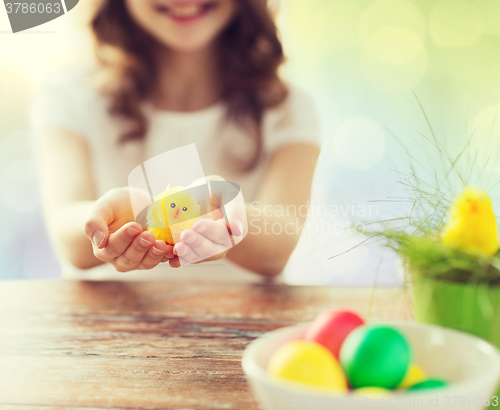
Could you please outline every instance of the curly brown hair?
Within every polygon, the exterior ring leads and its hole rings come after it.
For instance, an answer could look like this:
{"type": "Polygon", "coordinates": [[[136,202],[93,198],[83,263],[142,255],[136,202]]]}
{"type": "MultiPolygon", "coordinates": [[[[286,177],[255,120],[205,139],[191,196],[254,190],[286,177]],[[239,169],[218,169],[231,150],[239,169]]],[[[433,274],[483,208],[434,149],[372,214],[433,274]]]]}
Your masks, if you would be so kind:
{"type": "MultiPolygon", "coordinates": [[[[255,150],[251,160],[237,167],[242,170],[252,169],[259,161],[262,149],[262,120],[265,110],[278,105],[286,99],[288,92],[287,88],[278,75],[278,68],[284,61],[283,49],[277,33],[277,29],[268,7],[267,0],[238,0],[238,10],[235,17],[219,36],[220,56],[219,66],[222,80],[222,97],[227,107],[227,119],[246,129],[248,137],[253,139],[255,150]]],[[[142,102],[148,98],[154,86],[157,70],[153,48],[154,41],[151,36],[137,25],[129,15],[123,0],[102,0],[91,19],[91,26],[95,39],[95,51],[102,70],[108,74],[102,90],[111,100],[110,113],[128,121],[129,126],[120,139],[121,142],[144,138],[148,127],[147,119],[142,111],[142,102]]]]}

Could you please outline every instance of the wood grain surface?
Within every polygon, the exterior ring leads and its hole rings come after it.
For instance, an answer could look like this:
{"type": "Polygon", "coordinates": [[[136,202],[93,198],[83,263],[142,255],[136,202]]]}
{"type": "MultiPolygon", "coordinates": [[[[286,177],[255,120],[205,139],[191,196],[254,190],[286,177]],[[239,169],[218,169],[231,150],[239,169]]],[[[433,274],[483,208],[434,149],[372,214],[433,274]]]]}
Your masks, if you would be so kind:
{"type": "Polygon", "coordinates": [[[250,410],[259,408],[246,382],[240,363],[242,351],[251,340],[265,332],[281,327],[310,320],[323,309],[346,307],[373,318],[397,320],[413,320],[407,293],[400,289],[376,289],[371,303],[372,290],[360,288],[294,287],[281,284],[197,279],[134,282],[40,281],[0,282],[0,409],[86,409],[90,408],[205,409],[227,409],[250,410]]]}

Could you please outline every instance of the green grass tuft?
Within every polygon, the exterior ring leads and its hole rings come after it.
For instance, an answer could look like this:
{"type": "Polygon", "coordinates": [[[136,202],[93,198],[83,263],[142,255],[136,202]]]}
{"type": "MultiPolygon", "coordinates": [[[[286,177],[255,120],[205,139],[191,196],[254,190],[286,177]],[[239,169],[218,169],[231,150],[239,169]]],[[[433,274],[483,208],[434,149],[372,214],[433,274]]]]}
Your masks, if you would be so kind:
{"type": "Polygon", "coordinates": [[[412,275],[456,282],[465,283],[474,282],[479,283],[500,284],[500,259],[498,255],[488,257],[452,248],[441,243],[441,238],[436,235],[425,235],[421,236],[411,235],[401,231],[391,231],[380,234],[387,239],[387,245],[393,249],[400,255],[407,266],[407,271],[412,275]]]}
{"type": "MultiPolygon", "coordinates": [[[[488,162],[482,166],[477,163],[477,157],[470,147],[474,132],[468,133],[464,146],[452,155],[442,144],[436,136],[429,119],[416,95],[415,96],[430,131],[431,137],[420,135],[438,155],[438,162],[424,166],[394,134],[387,130],[403,149],[408,157],[411,172],[405,173],[394,171],[401,177],[397,182],[404,186],[407,197],[390,199],[387,201],[412,203],[411,210],[408,216],[384,221],[370,221],[364,224],[358,224],[358,229],[361,233],[369,235],[370,239],[362,242],[357,246],[362,246],[375,240],[383,240],[402,257],[408,274],[463,283],[477,283],[500,284],[500,253],[487,257],[442,245],[440,235],[445,224],[448,212],[456,196],[468,185],[485,185],[483,174],[488,162]],[[421,168],[425,177],[417,173],[417,166],[421,168]],[[378,228],[372,229],[375,224],[378,228]]],[[[500,198],[492,198],[493,202],[500,198]]]]}

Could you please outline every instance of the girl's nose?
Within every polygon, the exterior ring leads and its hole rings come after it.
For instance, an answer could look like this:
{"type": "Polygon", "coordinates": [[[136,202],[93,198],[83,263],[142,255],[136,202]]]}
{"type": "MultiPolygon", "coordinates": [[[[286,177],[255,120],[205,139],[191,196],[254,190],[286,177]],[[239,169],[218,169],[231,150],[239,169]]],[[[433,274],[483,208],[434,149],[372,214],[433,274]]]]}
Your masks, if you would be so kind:
{"type": "Polygon", "coordinates": [[[179,207],[176,211],[175,216],[175,218],[177,218],[179,213],[179,207]]]}

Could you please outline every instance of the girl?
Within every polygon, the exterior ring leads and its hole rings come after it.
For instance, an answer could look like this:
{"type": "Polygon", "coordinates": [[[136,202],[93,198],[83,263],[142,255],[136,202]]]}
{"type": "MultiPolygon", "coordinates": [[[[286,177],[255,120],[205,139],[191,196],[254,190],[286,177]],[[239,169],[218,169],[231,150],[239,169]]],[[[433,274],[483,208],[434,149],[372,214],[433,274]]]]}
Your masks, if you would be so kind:
{"type": "Polygon", "coordinates": [[[59,74],[42,90],[33,107],[33,121],[45,214],[51,237],[62,262],[64,275],[75,274],[81,278],[106,278],[113,269],[119,272],[153,268],[165,261],[177,268],[183,260],[198,260],[220,248],[221,253],[209,259],[225,259],[262,275],[275,275],[281,272],[298,241],[303,215],[297,211],[308,202],[314,169],[319,152],[319,133],[315,111],[308,97],[279,79],[278,70],[284,59],[276,28],[265,0],[103,0],[98,3],[91,22],[98,64],[96,68],[71,69],[59,74]],[[149,158],[189,143],[196,144],[205,173],[239,183],[245,198],[249,232],[245,240],[228,251],[218,247],[217,238],[229,229],[221,221],[201,220],[182,233],[181,241],[171,248],[134,222],[127,185],[128,172],[149,158]],[[108,266],[98,274],[91,274],[101,264],[108,266]]]}

